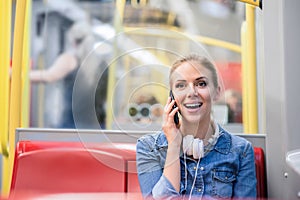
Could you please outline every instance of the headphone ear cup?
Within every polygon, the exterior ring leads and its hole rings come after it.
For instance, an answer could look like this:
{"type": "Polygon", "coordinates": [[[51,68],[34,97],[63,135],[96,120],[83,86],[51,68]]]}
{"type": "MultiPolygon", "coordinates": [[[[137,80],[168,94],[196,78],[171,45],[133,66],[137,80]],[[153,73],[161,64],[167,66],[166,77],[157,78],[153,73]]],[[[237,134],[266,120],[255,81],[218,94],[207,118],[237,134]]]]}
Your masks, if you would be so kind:
{"type": "Polygon", "coordinates": [[[204,155],[204,149],[203,140],[201,140],[197,138],[193,140],[193,158],[196,159],[201,159],[204,155]]]}
{"type": "Polygon", "coordinates": [[[188,155],[193,155],[193,143],[194,137],[191,135],[186,135],[183,139],[183,149],[184,153],[186,153],[188,155]]]}
{"type": "Polygon", "coordinates": [[[199,138],[193,139],[195,138],[191,135],[186,135],[183,139],[183,149],[184,153],[185,153],[190,156],[193,155],[194,160],[195,159],[199,159],[203,157],[204,155],[204,147],[203,140],[197,139],[199,138]]]}

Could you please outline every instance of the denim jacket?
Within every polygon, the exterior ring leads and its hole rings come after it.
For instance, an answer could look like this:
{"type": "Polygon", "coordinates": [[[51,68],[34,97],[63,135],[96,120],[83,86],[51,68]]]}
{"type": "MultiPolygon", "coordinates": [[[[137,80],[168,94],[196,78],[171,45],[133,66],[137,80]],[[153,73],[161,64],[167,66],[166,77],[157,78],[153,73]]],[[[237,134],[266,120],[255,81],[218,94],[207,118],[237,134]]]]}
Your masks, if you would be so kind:
{"type": "Polygon", "coordinates": [[[161,198],[166,199],[178,199],[178,197],[187,197],[191,195],[198,198],[212,199],[227,198],[256,198],[256,175],[255,168],[254,151],[250,142],[238,136],[232,135],[219,126],[220,135],[217,142],[210,152],[205,155],[200,161],[197,168],[197,161],[181,154],[180,158],[181,172],[181,181],[179,194],[174,188],[167,178],[163,175],[163,171],[165,162],[168,145],[165,135],[161,132],[154,134],[146,135],[138,139],[137,144],[137,164],[138,176],[141,190],[144,197],[157,199],[161,198]],[[193,189],[191,193],[192,186],[193,189]]]}

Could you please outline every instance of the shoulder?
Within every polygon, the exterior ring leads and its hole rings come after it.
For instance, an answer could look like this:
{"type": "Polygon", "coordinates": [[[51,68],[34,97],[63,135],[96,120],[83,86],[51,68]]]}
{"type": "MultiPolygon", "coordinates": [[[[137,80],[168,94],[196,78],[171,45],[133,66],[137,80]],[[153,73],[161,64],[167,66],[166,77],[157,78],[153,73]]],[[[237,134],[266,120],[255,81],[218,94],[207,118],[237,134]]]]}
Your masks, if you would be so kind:
{"type": "Polygon", "coordinates": [[[141,137],[137,140],[137,151],[140,149],[149,149],[147,150],[152,151],[155,149],[165,146],[167,146],[167,141],[165,136],[163,132],[161,131],[156,133],[150,134],[148,134],[141,137]]]}
{"type": "Polygon", "coordinates": [[[232,152],[233,151],[243,151],[241,152],[249,151],[253,151],[253,148],[251,142],[250,142],[244,138],[240,136],[233,134],[224,129],[225,128],[220,127],[220,132],[221,134],[220,139],[224,141],[223,142],[229,145],[232,152]]]}

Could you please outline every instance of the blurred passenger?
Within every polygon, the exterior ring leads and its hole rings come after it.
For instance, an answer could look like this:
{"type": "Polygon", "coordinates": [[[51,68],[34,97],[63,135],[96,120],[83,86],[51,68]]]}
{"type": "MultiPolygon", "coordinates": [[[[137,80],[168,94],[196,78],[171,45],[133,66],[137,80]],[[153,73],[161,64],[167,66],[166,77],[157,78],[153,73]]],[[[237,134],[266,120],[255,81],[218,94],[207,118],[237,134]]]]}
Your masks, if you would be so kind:
{"type": "MultiPolygon", "coordinates": [[[[75,128],[75,124],[73,116],[72,107],[72,93],[75,80],[77,74],[80,66],[90,53],[92,51],[95,44],[95,39],[91,27],[88,23],[84,22],[78,22],[73,24],[71,28],[68,30],[67,37],[71,47],[60,55],[49,68],[42,70],[31,70],[29,74],[30,80],[34,83],[49,83],[61,80],[63,81],[64,106],[60,128],[75,128]]],[[[96,110],[103,113],[97,113],[97,115],[99,122],[104,124],[104,120],[105,116],[103,105],[106,98],[106,83],[102,83],[101,88],[97,87],[97,91],[103,92],[103,86],[105,91],[101,94],[102,96],[101,105],[95,105],[96,110]]],[[[100,67],[101,63],[96,61],[88,65],[96,65],[100,67]]],[[[86,86],[82,86],[82,90],[88,89],[86,86]]],[[[83,104],[75,106],[84,106],[84,102],[83,104]]],[[[88,128],[88,125],[85,126],[88,128]]]]}
{"type": "Polygon", "coordinates": [[[231,123],[242,123],[242,99],[241,95],[238,91],[230,89],[231,90],[226,90],[224,93],[224,97],[226,105],[228,105],[229,110],[228,115],[228,122],[231,123]]]}
{"type": "Polygon", "coordinates": [[[227,119],[226,121],[229,123],[242,123],[242,98],[241,93],[233,89],[227,89],[216,103],[216,105],[223,105],[227,107],[228,109],[228,111],[226,115],[227,119]]]}
{"type": "Polygon", "coordinates": [[[138,139],[137,146],[137,167],[139,182],[143,196],[147,199],[181,199],[181,197],[186,197],[194,199],[198,198],[209,199],[247,199],[256,198],[256,176],[254,156],[254,150],[250,142],[238,136],[231,134],[214,121],[211,115],[213,103],[219,98],[220,92],[220,87],[218,81],[218,76],[215,67],[209,60],[204,57],[192,54],[192,55],[177,60],[172,66],[169,77],[170,87],[174,96],[174,101],[170,96],[164,109],[164,114],[162,122],[162,131],[153,134],[146,135],[138,139]],[[180,117],[177,122],[174,117],[180,113],[180,117]]]}

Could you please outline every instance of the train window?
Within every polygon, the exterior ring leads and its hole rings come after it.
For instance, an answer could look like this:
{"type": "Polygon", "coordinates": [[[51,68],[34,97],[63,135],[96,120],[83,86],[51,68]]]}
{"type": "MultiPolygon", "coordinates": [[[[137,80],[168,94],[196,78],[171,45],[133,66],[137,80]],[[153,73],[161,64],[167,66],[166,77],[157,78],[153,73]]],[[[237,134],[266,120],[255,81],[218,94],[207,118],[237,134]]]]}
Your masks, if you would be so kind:
{"type": "Polygon", "coordinates": [[[49,72],[60,56],[66,52],[74,56],[73,60],[67,61],[65,65],[77,63],[66,68],[59,76],[59,80],[55,78],[47,78],[48,84],[32,84],[32,105],[40,105],[31,109],[31,126],[69,128],[115,129],[138,130],[160,130],[162,110],[168,96],[168,77],[169,67],[176,57],[192,52],[199,52],[206,55],[213,61],[222,77],[223,95],[213,108],[217,120],[235,132],[243,132],[242,87],[241,27],[245,17],[245,4],[234,0],[224,1],[207,0],[177,1],[159,1],[155,0],[141,1],[87,1],[72,0],[66,1],[33,1],[32,27],[39,31],[33,32],[32,47],[33,70],[42,69],[49,72]]]}

